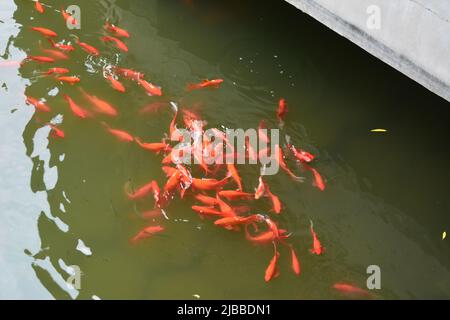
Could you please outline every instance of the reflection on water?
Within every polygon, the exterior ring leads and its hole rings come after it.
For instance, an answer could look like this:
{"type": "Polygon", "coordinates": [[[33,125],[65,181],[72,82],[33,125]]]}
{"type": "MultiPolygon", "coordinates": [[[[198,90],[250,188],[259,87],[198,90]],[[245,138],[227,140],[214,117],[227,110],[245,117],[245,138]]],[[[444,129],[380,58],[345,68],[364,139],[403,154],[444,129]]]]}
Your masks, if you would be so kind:
{"type": "MultiPolygon", "coordinates": [[[[450,203],[447,196],[449,175],[446,170],[448,123],[450,112],[448,104],[382,64],[288,5],[280,2],[230,1],[212,4],[206,1],[78,1],[83,17],[81,31],[68,31],[59,14],[36,15],[31,2],[7,0],[0,3],[2,60],[21,60],[25,55],[39,52],[39,37],[28,30],[30,26],[45,26],[58,31],[60,38],[71,39],[71,33],[102,49],[102,57],[90,59],[78,49],[64,65],[81,78],[82,88],[113,103],[120,111],[120,117],[108,121],[111,125],[131,132],[147,140],[157,141],[168,129],[172,113],[163,111],[153,116],[137,116],[138,109],[152,101],[174,100],[184,107],[197,109],[212,127],[255,128],[263,118],[275,123],[274,110],[278,97],[285,96],[291,105],[283,133],[319,156],[318,170],[327,178],[328,189],[322,194],[308,184],[295,185],[284,174],[270,178],[270,185],[286,206],[279,222],[291,232],[302,263],[302,275],[298,278],[286,271],[268,285],[263,280],[263,273],[272,252],[270,247],[255,247],[245,242],[241,235],[227,233],[196,217],[190,210],[191,201],[175,202],[168,211],[170,220],[164,222],[167,232],[136,247],[130,247],[128,240],[142,225],[136,215],[149,207],[152,201],[134,204],[125,199],[123,188],[127,180],[138,186],[152,179],[162,180],[159,157],[115,141],[105,134],[98,121],[84,121],[72,117],[62,96],[63,92],[77,99],[82,95],[77,89],[38,75],[46,67],[28,63],[20,68],[1,68],[0,122],[6,130],[0,137],[1,160],[0,201],[1,232],[0,266],[9,276],[0,278],[1,297],[106,298],[202,298],[307,298],[342,298],[329,287],[336,281],[346,281],[365,286],[367,265],[380,265],[382,272],[382,290],[375,295],[380,298],[450,298],[450,265],[447,241],[440,241],[441,232],[448,228],[450,203]],[[126,96],[112,91],[102,77],[102,67],[111,63],[139,69],[164,88],[163,98],[147,98],[138,88],[130,87],[126,96]],[[120,54],[100,43],[102,24],[108,18],[131,32],[128,54],[120,54]],[[226,79],[221,89],[213,92],[184,92],[186,83],[216,76],[226,79]],[[312,242],[308,231],[309,219],[313,219],[327,251],[322,257],[313,257],[307,252],[312,242]],[[23,103],[25,87],[28,95],[45,98],[54,111],[50,116],[32,113],[32,108],[23,103]],[[46,123],[59,113],[66,136],[64,140],[51,138],[46,123]],[[72,265],[79,266],[82,272],[81,289],[68,288],[64,282],[70,275],[72,265]],[[375,127],[388,128],[388,134],[376,135],[368,132],[375,127]]],[[[251,191],[255,186],[253,173],[243,171],[245,188],[251,191]]],[[[288,270],[288,262],[284,258],[280,269],[288,270]]],[[[57,9],[71,1],[58,1],[57,9]]]]}

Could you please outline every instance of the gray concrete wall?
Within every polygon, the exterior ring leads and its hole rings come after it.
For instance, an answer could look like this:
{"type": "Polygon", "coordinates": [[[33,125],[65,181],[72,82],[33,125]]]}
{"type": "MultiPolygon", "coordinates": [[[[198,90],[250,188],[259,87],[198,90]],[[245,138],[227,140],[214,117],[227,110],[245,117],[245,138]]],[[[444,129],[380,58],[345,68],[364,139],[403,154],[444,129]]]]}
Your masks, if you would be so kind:
{"type": "Polygon", "coordinates": [[[341,35],[347,38],[362,48],[416,81],[433,92],[450,101],[450,0],[285,0],[290,3],[341,35]]]}

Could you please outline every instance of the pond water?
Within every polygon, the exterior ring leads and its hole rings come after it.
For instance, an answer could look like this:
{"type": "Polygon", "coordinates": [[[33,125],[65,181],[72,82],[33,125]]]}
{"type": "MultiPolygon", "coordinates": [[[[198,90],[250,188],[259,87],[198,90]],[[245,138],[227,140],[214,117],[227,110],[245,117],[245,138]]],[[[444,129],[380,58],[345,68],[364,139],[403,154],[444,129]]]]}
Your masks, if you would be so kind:
{"type": "MultiPolygon", "coordinates": [[[[365,287],[368,265],[378,265],[381,270],[381,288],[373,294],[379,299],[450,298],[449,239],[442,240],[442,233],[449,230],[450,214],[448,148],[450,105],[283,1],[188,1],[126,0],[76,1],[81,10],[81,30],[69,30],[58,12],[61,6],[72,5],[71,1],[51,1],[42,15],[35,10],[32,1],[6,0],[0,1],[0,177],[0,298],[115,299],[251,299],[335,299],[346,298],[331,287],[335,282],[346,282],[365,287]],[[323,193],[312,186],[309,173],[305,183],[295,183],[283,172],[266,179],[283,204],[283,213],[274,218],[282,228],[291,231],[290,242],[295,246],[303,269],[299,278],[289,270],[289,252],[281,247],[280,276],[266,284],[263,274],[273,254],[272,246],[252,246],[241,233],[217,228],[210,219],[200,219],[191,209],[193,199],[174,200],[166,210],[169,219],[156,219],[167,230],[132,247],[128,240],[147,224],[138,214],[153,207],[153,199],[135,202],[128,200],[123,189],[128,182],[137,187],[155,178],[162,185],[161,156],[146,152],[134,144],[122,143],[106,133],[101,121],[149,141],[159,141],[167,131],[173,115],[169,107],[151,115],[138,113],[148,103],[175,101],[181,108],[198,111],[211,127],[256,128],[262,119],[276,128],[275,112],[280,96],[288,100],[289,110],[282,133],[290,136],[292,141],[317,155],[316,169],[323,175],[327,186],[323,193]],[[49,66],[32,62],[19,66],[14,63],[30,55],[42,55],[40,47],[49,48],[45,39],[31,29],[34,25],[56,30],[59,40],[73,41],[72,34],[102,50],[101,57],[88,56],[78,48],[60,65],[81,78],[80,84],[71,87],[39,74],[49,66]],[[111,64],[135,69],[163,88],[163,97],[149,97],[136,85],[126,81],[127,94],[113,91],[103,77],[102,68],[111,64]],[[62,95],[67,94],[82,103],[79,87],[113,104],[120,112],[115,118],[98,115],[85,121],[73,116],[62,95]],[[129,52],[125,54],[99,41],[107,19],[130,31],[129,52]],[[225,81],[218,90],[185,91],[186,83],[222,77],[225,81]],[[326,250],[320,257],[308,253],[312,243],[309,227],[310,218],[326,250]],[[25,103],[25,94],[45,99],[53,112],[41,114],[25,103]],[[67,266],[78,265],[82,273],[80,289],[68,288],[64,281],[70,276],[67,266]],[[59,115],[66,138],[53,138],[46,123],[59,115]],[[370,129],[387,128],[387,133],[370,133],[370,129]]],[[[239,167],[246,190],[251,192],[257,185],[257,171],[239,167]]],[[[258,212],[267,211],[267,204],[257,203],[258,212]]],[[[288,165],[299,174],[303,174],[292,161],[288,165]]]]}

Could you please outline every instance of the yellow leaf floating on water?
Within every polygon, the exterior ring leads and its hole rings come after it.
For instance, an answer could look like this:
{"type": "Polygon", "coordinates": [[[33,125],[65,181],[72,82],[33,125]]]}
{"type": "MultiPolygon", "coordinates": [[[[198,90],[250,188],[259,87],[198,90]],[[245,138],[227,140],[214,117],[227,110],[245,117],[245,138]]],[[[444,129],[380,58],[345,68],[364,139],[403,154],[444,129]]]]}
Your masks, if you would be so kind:
{"type": "Polygon", "coordinates": [[[373,129],[369,131],[374,132],[383,132],[383,133],[388,131],[385,129],[373,129]]]}
{"type": "Polygon", "coordinates": [[[445,230],[442,234],[442,240],[446,240],[445,239],[447,235],[446,231],[445,230]]]}

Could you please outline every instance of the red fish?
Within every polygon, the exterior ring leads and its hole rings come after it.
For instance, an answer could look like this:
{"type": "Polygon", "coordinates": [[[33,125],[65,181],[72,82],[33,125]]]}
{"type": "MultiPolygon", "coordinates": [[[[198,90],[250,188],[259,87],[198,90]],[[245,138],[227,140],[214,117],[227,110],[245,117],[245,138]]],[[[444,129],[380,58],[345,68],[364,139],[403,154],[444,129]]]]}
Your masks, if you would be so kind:
{"type": "Polygon", "coordinates": [[[260,220],[262,218],[258,215],[252,215],[247,217],[235,216],[225,217],[217,220],[213,223],[218,226],[223,226],[230,227],[243,224],[247,224],[251,222],[255,222],[260,220]]]}
{"type": "Polygon", "coordinates": [[[188,84],[187,89],[189,91],[211,87],[214,88],[219,88],[221,84],[225,80],[221,79],[215,79],[213,80],[204,80],[201,82],[197,84],[188,84]]]}
{"type": "Polygon", "coordinates": [[[158,225],[159,226],[149,226],[140,231],[137,235],[132,238],[131,241],[132,243],[136,243],[138,241],[142,239],[148,238],[157,233],[164,231],[164,228],[158,225]]]}
{"type": "Polygon", "coordinates": [[[39,1],[40,0],[36,0],[35,3],[35,8],[39,13],[43,14],[45,11],[44,7],[42,5],[39,1]]]}
{"type": "Polygon", "coordinates": [[[128,142],[132,142],[134,141],[134,137],[126,131],[115,129],[110,128],[106,123],[102,122],[102,124],[108,132],[115,136],[116,137],[121,141],[128,142]]]}
{"type": "Polygon", "coordinates": [[[268,282],[276,276],[277,270],[277,263],[279,255],[278,251],[277,250],[275,246],[275,251],[274,255],[265,271],[265,276],[264,278],[266,282],[268,282]]]}
{"type": "Polygon", "coordinates": [[[150,194],[154,189],[155,185],[155,181],[150,181],[152,182],[148,183],[141,187],[133,193],[129,194],[128,192],[127,195],[130,200],[134,200],[143,198],[150,194]]]}
{"type": "Polygon", "coordinates": [[[46,75],[61,74],[65,74],[71,71],[68,70],[70,69],[64,68],[53,68],[49,69],[47,72],[43,73],[46,75]]]}
{"type": "Polygon", "coordinates": [[[235,164],[227,164],[227,169],[231,176],[238,186],[238,191],[242,191],[243,189],[241,179],[235,166],[233,165],[235,164]]]}
{"type": "Polygon", "coordinates": [[[140,78],[136,81],[138,81],[139,85],[141,85],[146,91],[148,95],[153,96],[160,96],[162,95],[162,91],[161,88],[158,87],[149,82],[148,82],[145,80],[140,78]]]}
{"type": "Polygon", "coordinates": [[[166,175],[166,177],[169,177],[177,171],[179,171],[175,168],[167,166],[163,166],[162,169],[163,171],[166,175]]]}
{"type": "Polygon", "coordinates": [[[68,102],[70,108],[74,115],[80,118],[84,119],[88,117],[89,116],[89,112],[85,110],[76,104],[68,95],[64,95],[64,99],[68,102]]]}
{"type": "Polygon", "coordinates": [[[353,285],[345,283],[334,283],[333,288],[344,294],[349,295],[353,295],[366,297],[370,297],[372,296],[368,291],[353,285]]]}
{"type": "Polygon", "coordinates": [[[124,93],[126,90],[122,83],[115,79],[113,76],[109,75],[105,77],[109,82],[113,89],[122,93],[124,93]]]}
{"type": "Polygon", "coordinates": [[[277,113],[277,117],[280,121],[283,120],[283,119],[286,114],[288,110],[287,111],[287,106],[286,102],[284,98],[281,98],[279,101],[277,113]]]}
{"type": "Polygon", "coordinates": [[[50,57],[42,56],[28,56],[27,59],[42,63],[54,63],[55,61],[55,59],[50,57]]]}
{"type": "Polygon", "coordinates": [[[194,205],[193,207],[192,205],[192,209],[198,213],[199,213],[203,215],[219,216],[223,216],[223,214],[222,212],[210,207],[207,207],[194,205]]]}
{"type": "Polygon", "coordinates": [[[65,138],[65,134],[63,130],[60,129],[56,126],[52,124],[47,124],[50,126],[54,136],[60,138],[65,138]]]}
{"type": "Polygon", "coordinates": [[[72,45],[68,45],[60,43],[55,43],[52,39],[48,39],[48,40],[54,48],[56,48],[63,51],[70,52],[75,50],[75,49],[72,45]]]}
{"type": "Polygon", "coordinates": [[[80,79],[78,77],[74,76],[62,76],[55,78],[59,81],[67,83],[71,85],[73,85],[80,82],[80,79]]]}
{"type": "Polygon", "coordinates": [[[196,197],[194,198],[201,202],[205,205],[210,206],[214,206],[218,204],[218,202],[217,198],[211,197],[201,194],[197,194],[193,196],[196,197]]]}
{"type": "Polygon", "coordinates": [[[313,228],[313,222],[311,221],[309,222],[311,223],[310,228],[311,234],[313,238],[313,246],[311,250],[310,248],[310,252],[317,255],[320,255],[324,253],[325,249],[326,248],[322,247],[321,243],[318,238],[313,228]]]}
{"type": "Polygon", "coordinates": [[[282,207],[281,202],[278,197],[271,192],[268,185],[266,183],[265,186],[266,192],[272,203],[272,211],[277,214],[280,214],[281,212],[282,207]]]}
{"type": "Polygon", "coordinates": [[[105,30],[106,30],[114,34],[119,37],[123,37],[128,38],[130,37],[129,33],[127,31],[107,22],[106,22],[104,26],[105,30]]]}
{"type": "Polygon", "coordinates": [[[61,8],[61,13],[65,21],[67,22],[69,21],[72,25],[76,25],[77,24],[77,20],[63,8],[61,8]]]}
{"type": "Polygon", "coordinates": [[[144,77],[144,74],[140,72],[130,69],[118,67],[114,67],[113,70],[117,73],[128,79],[136,81],[144,77]]]}
{"type": "Polygon", "coordinates": [[[119,49],[125,52],[128,52],[129,49],[128,48],[125,43],[124,44],[121,40],[114,37],[108,36],[104,36],[100,39],[104,42],[110,42],[114,43],[115,46],[119,49]]]}
{"type": "Polygon", "coordinates": [[[43,36],[48,37],[56,37],[57,35],[57,33],[52,30],[47,28],[37,27],[32,27],[31,29],[34,31],[41,33],[43,36]]]}
{"type": "Polygon", "coordinates": [[[262,176],[260,176],[259,179],[259,184],[255,191],[255,195],[254,196],[256,200],[257,200],[264,196],[265,194],[265,184],[262,178],[262,176]]]}
{"type": "Polygon", "coordinates": [[[319,190],[324,191],[325,189],[325,184],[322,177],[316,169],[305,165],[305,166],[308,170],[312,171],[314,177],[314,181],[313,186],[317,187],[319,190]]]}
{"type": "Polygon", "coordinates": [[[164,187],[164,192],[167,193],[171,192],[174,189],[178,186],[181,178],[180,172],[177,169],[169,178],[166,183],[164,187]]]}
{"type": "Polygon", "coordinates": [[[118,114],[117,110],[110,104],[103,100],[93,95],[88,94],[82,90],[81,90],[86,98],[95,108],[97,112],[105,114],[109,116],[117,116],[118,114]]]}
{"type": "Polygon", "coordinates": [[[139,138],[135,138],[136,143],[142,148],[148,150],[152,152],[159,152],[167,150],[170,150],[170,145],[169,145],[165,143],[146,143],[142,142],[139,138]]]}
{"type": "Polygon", "coordinates": [[[50,56],[54,58],[54,59],[61,60],[65,60],[69,59],[69,56],[68,56],[64,53],[58,50],[50,49],[45,49],[41,47],[42,52],[48,56],[50,56]]]}
{"type": "Polygon", "coordinates": [[[208,190],[214,190],[221,189],[224,185],[228,183],[229,176],[228,176],[221,180],[211,179],[199,179],[193,178],[192,182],[192,186],[194,189],[207,191],[208,190]]]}
{"type": "Polygon", "coordinates": [[[161,109],[168,106],[166,102],[154,102],[145,106],[140,109],[139,113],[143,114],[154,113],[158,112],[161,109]]]}
{"type": "Polygon", "coordinates": [[[285,161],[284,160],[284,156],[282,150],[278,144],[276,145],[275,146],[275,151],[277,154],[279,165],[290,177],[297,181],[303,181],[304,179],[304,178],[296,176],[288,167],[285,161]]]}
{"type": "Polygon", "coordinates": [[[51,110],[49,106],[35,98],[28,96],[27,95],[26,103],[33,105],[36,109],[37,111],[46,112],[50,112],[51,110]]]}
{"type": "Polygon", "coordinates": [[[293,154],[300,162],[304,163],[308,163],[312,162],[315,158],[316,157],[312,154],[303,150],[302,149],[298,150],[292,145],[288,145],[289,149],[291,150],[293,154]]]}
{"type": "Polygon", "coordinates": [[[153,219],[162,216],[163,214],[162,210],[159,208],[154,208],[154,209],[143,212],[142,211],[141,217],[145,219],[153,219]]]}
{"type": "Polygon", "coordinates": [[[300,263],[298,259],[295,251],[293,247],[291,245],[290,249],[291,253],[291,265],[292,269],[296,275],[300,275],[301,270],[300,265],[300,263]]]}
{"type": "Polygon", "coordinates": [[[234,200],[247,199],[251,199],[255,196],[253,194],[240,191],[230,190],[223,190],[218,193],[219,195],[220,196],[229,200],[233,201],[234,200]]]}
{"type": "Polygon", "coordinates": [[[96,48],[84,42],[80,42],[78,38],[77,40],[77,43],[83,50],[89,54],[94,56],[98,56],[100,55],[100,51],[96,48]]]}
{"type": "Polygon", "coordinates": [[[246,226],[246,239],[256,244],[264,244],[272,242],[275,240],[275,236],[273,232],[271,231],[267,231],[260,234],[256,236],[251,236],[249,232],[248,233],[248,229],[246,226]]]}
{"type": "Polygon", "coordinates": [[[225,202],[217,195],[216,197],[218,206],[219,206],[221,212],[226,216],[236,216],[236,214],[233,208],[225,202]]]}

